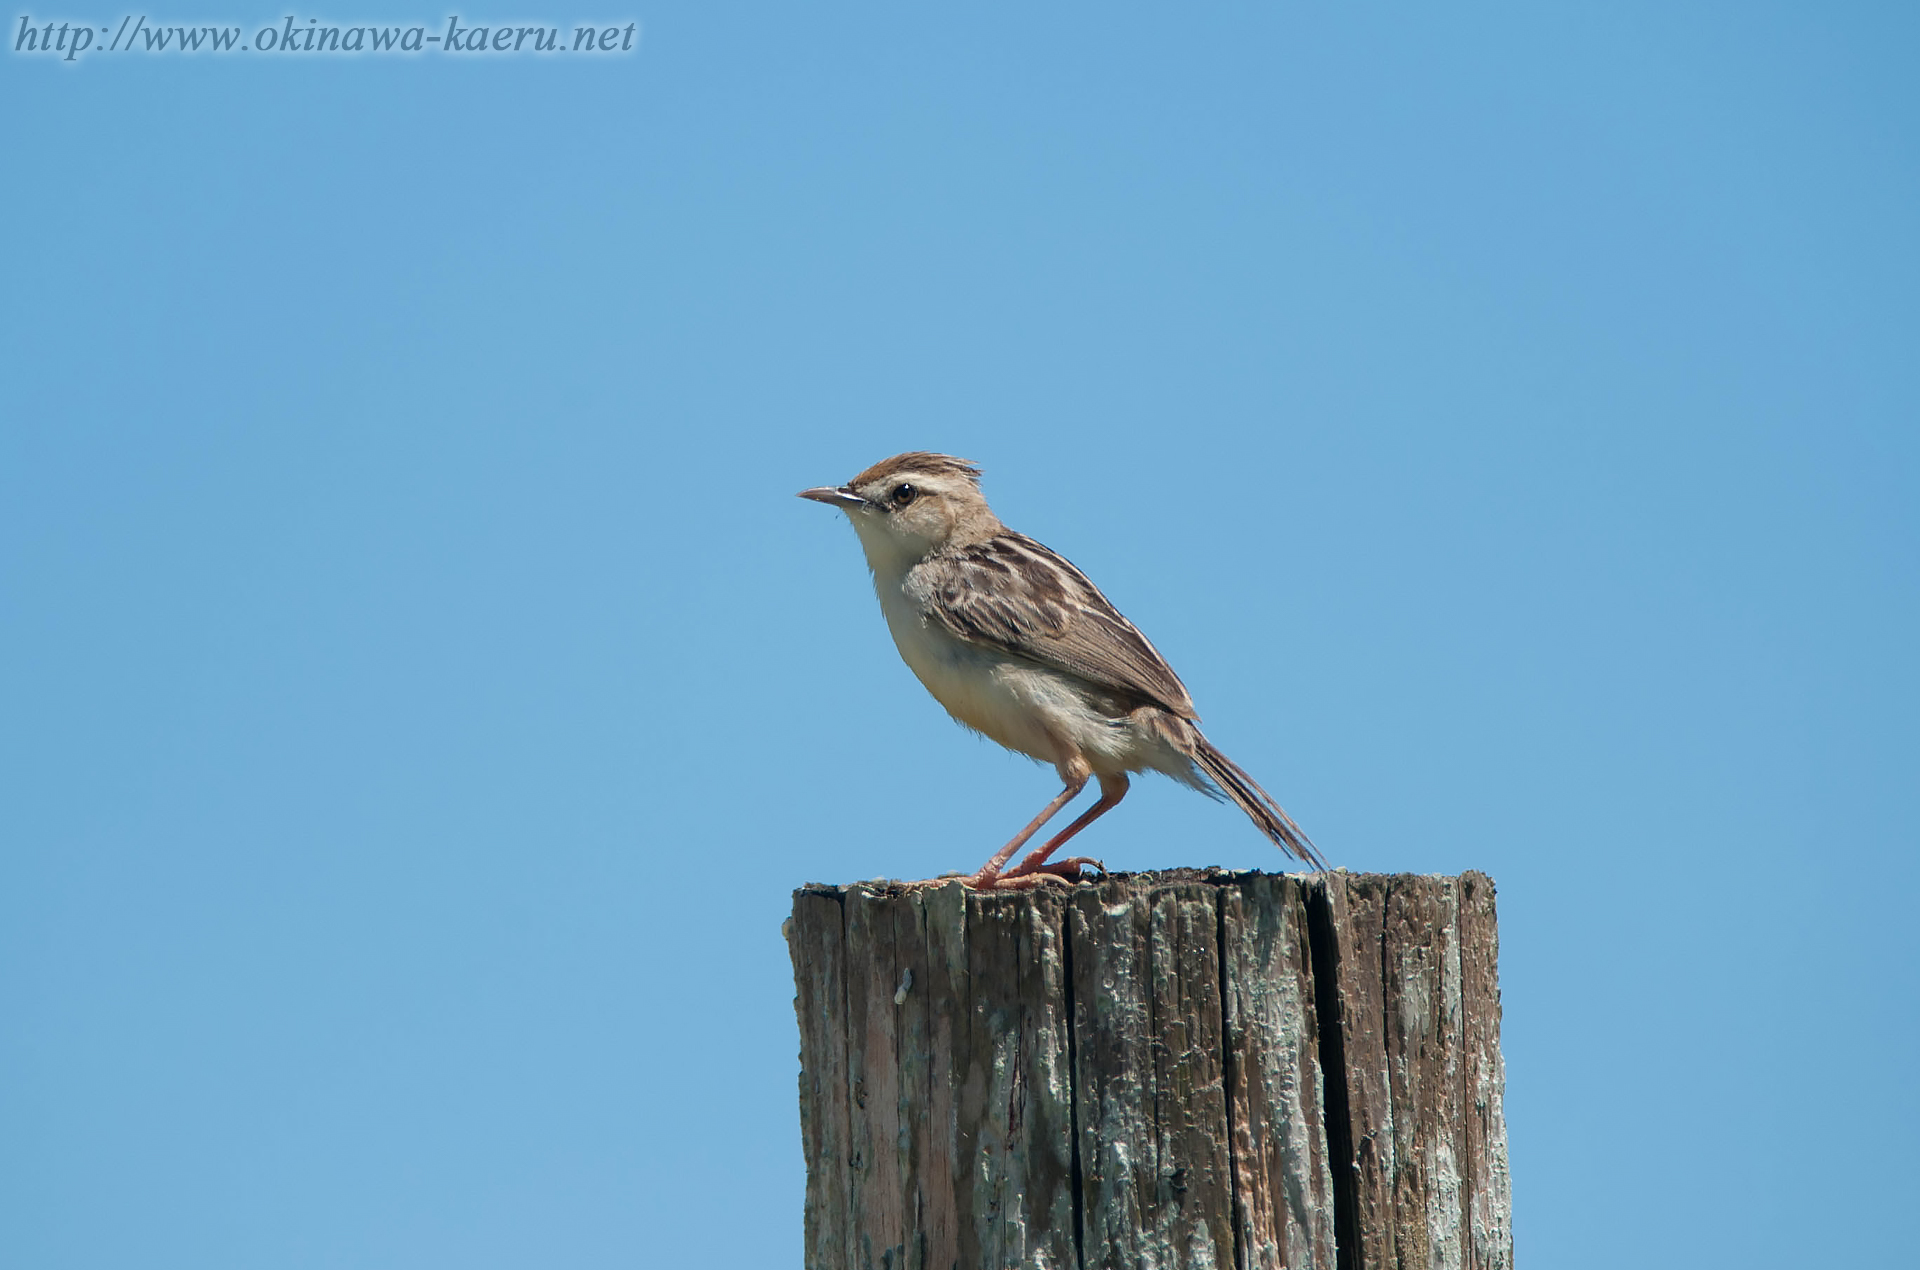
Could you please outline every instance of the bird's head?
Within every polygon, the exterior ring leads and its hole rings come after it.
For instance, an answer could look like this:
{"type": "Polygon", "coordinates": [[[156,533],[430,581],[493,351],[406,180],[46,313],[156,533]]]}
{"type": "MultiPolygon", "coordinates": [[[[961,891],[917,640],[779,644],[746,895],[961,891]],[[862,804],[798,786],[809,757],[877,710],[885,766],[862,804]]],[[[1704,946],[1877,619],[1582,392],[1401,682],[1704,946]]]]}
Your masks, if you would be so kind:
{"type": "Polygon", "coordinates": [[[798,496],[840,507],[847,513],[876,572],[907,568],[940,548],[984,539],[1001,528],[979,488],[980,468],[965,460],[928,452],[909,452],[878,462],[840,487],[820,487],[801,491],[798,496]]]}

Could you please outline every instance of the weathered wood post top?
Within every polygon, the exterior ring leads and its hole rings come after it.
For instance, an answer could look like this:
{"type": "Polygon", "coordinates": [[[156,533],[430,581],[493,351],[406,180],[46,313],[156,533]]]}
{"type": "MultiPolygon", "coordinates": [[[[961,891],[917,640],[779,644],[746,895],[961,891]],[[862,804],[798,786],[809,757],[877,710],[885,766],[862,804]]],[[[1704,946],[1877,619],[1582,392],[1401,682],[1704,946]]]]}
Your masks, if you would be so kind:
{"type": "Polygon", "coordinates": [[[1329,1270],[1507,1270],[1512,1261],[1493,883],[1483,875],[1260,874],[1178,869],[1012,893],[974,893],[958,884],[809,886],[797,892],[788,934],[797,985],[807,1270],[998,1270],[1002,1268],[1313,1267],[1329,1270]]]}

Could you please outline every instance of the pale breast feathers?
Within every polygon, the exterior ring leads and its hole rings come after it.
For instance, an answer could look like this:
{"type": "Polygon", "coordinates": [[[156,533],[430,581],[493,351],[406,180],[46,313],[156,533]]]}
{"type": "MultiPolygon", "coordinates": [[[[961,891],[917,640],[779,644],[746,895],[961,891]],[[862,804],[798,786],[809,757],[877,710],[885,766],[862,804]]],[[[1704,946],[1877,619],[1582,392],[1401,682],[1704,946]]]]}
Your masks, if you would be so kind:
{"type": "Polygon", "coordinates": [[[1198,718],[1183,684],[1151,644],[1073,564],[1026,536],[1006,531],[982,543],[931,557],[912,570],[912,589],[923,598],[933,617],[958,638],[1004,650],[1067,672],[1105,688],[1152,703],[1186,719],[1198,718]]]}

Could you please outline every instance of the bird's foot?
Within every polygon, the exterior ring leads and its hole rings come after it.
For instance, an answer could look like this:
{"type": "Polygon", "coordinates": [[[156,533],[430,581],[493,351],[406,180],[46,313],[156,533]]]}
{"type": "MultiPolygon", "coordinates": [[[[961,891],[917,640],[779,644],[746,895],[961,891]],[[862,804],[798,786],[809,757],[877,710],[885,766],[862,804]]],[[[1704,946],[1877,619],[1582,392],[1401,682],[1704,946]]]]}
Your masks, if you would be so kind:
{"type": "Polygon", "coordinates": [[[965,885],[975,890],[1020,890],[1048,884],[1072,884],[1086,880],[1082,870],[1090,866],[1104,875],[1107,871],[1103,863],[1090,857],[1075,857],[1069,859],[1034,865],[1022,864],[1004,872],[983,869],[970,877],[962,879],[965,885]]]}

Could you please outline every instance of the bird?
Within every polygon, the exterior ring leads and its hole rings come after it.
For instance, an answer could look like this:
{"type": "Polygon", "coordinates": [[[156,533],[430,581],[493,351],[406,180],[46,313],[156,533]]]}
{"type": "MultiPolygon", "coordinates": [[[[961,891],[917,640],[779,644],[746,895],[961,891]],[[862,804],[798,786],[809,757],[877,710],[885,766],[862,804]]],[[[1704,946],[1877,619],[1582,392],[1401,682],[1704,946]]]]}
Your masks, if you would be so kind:
{"type": "Polygon", "coordinates": [[[1089,856],[1050,861],[1055,852],[1124,799],[1132,772],[1157,771],[1211,796],[1231,800],[1285,853],[1324,870],[1325,862],[1302,830],[1260,785],[1205,737],[1188,690],[1163,656],[1077,567],[1042,543],[1006,527],[987,505],[976,463],[944,454],[916,450],[883,459],[840,486],[808,488],[796,496],[842,509],[858,534],[883,614],[901,657],[931,695],[958,722],[1007,748],[1056,768],[1063,790],[964,883],[979,890],[1016,890],[1044,883],[1081,881],[1086,867],[1105,868],[1089,856]],[[1092,782],[1098,781],[1098,801],[1011,868],[1013,856],[1092,782]]]}

